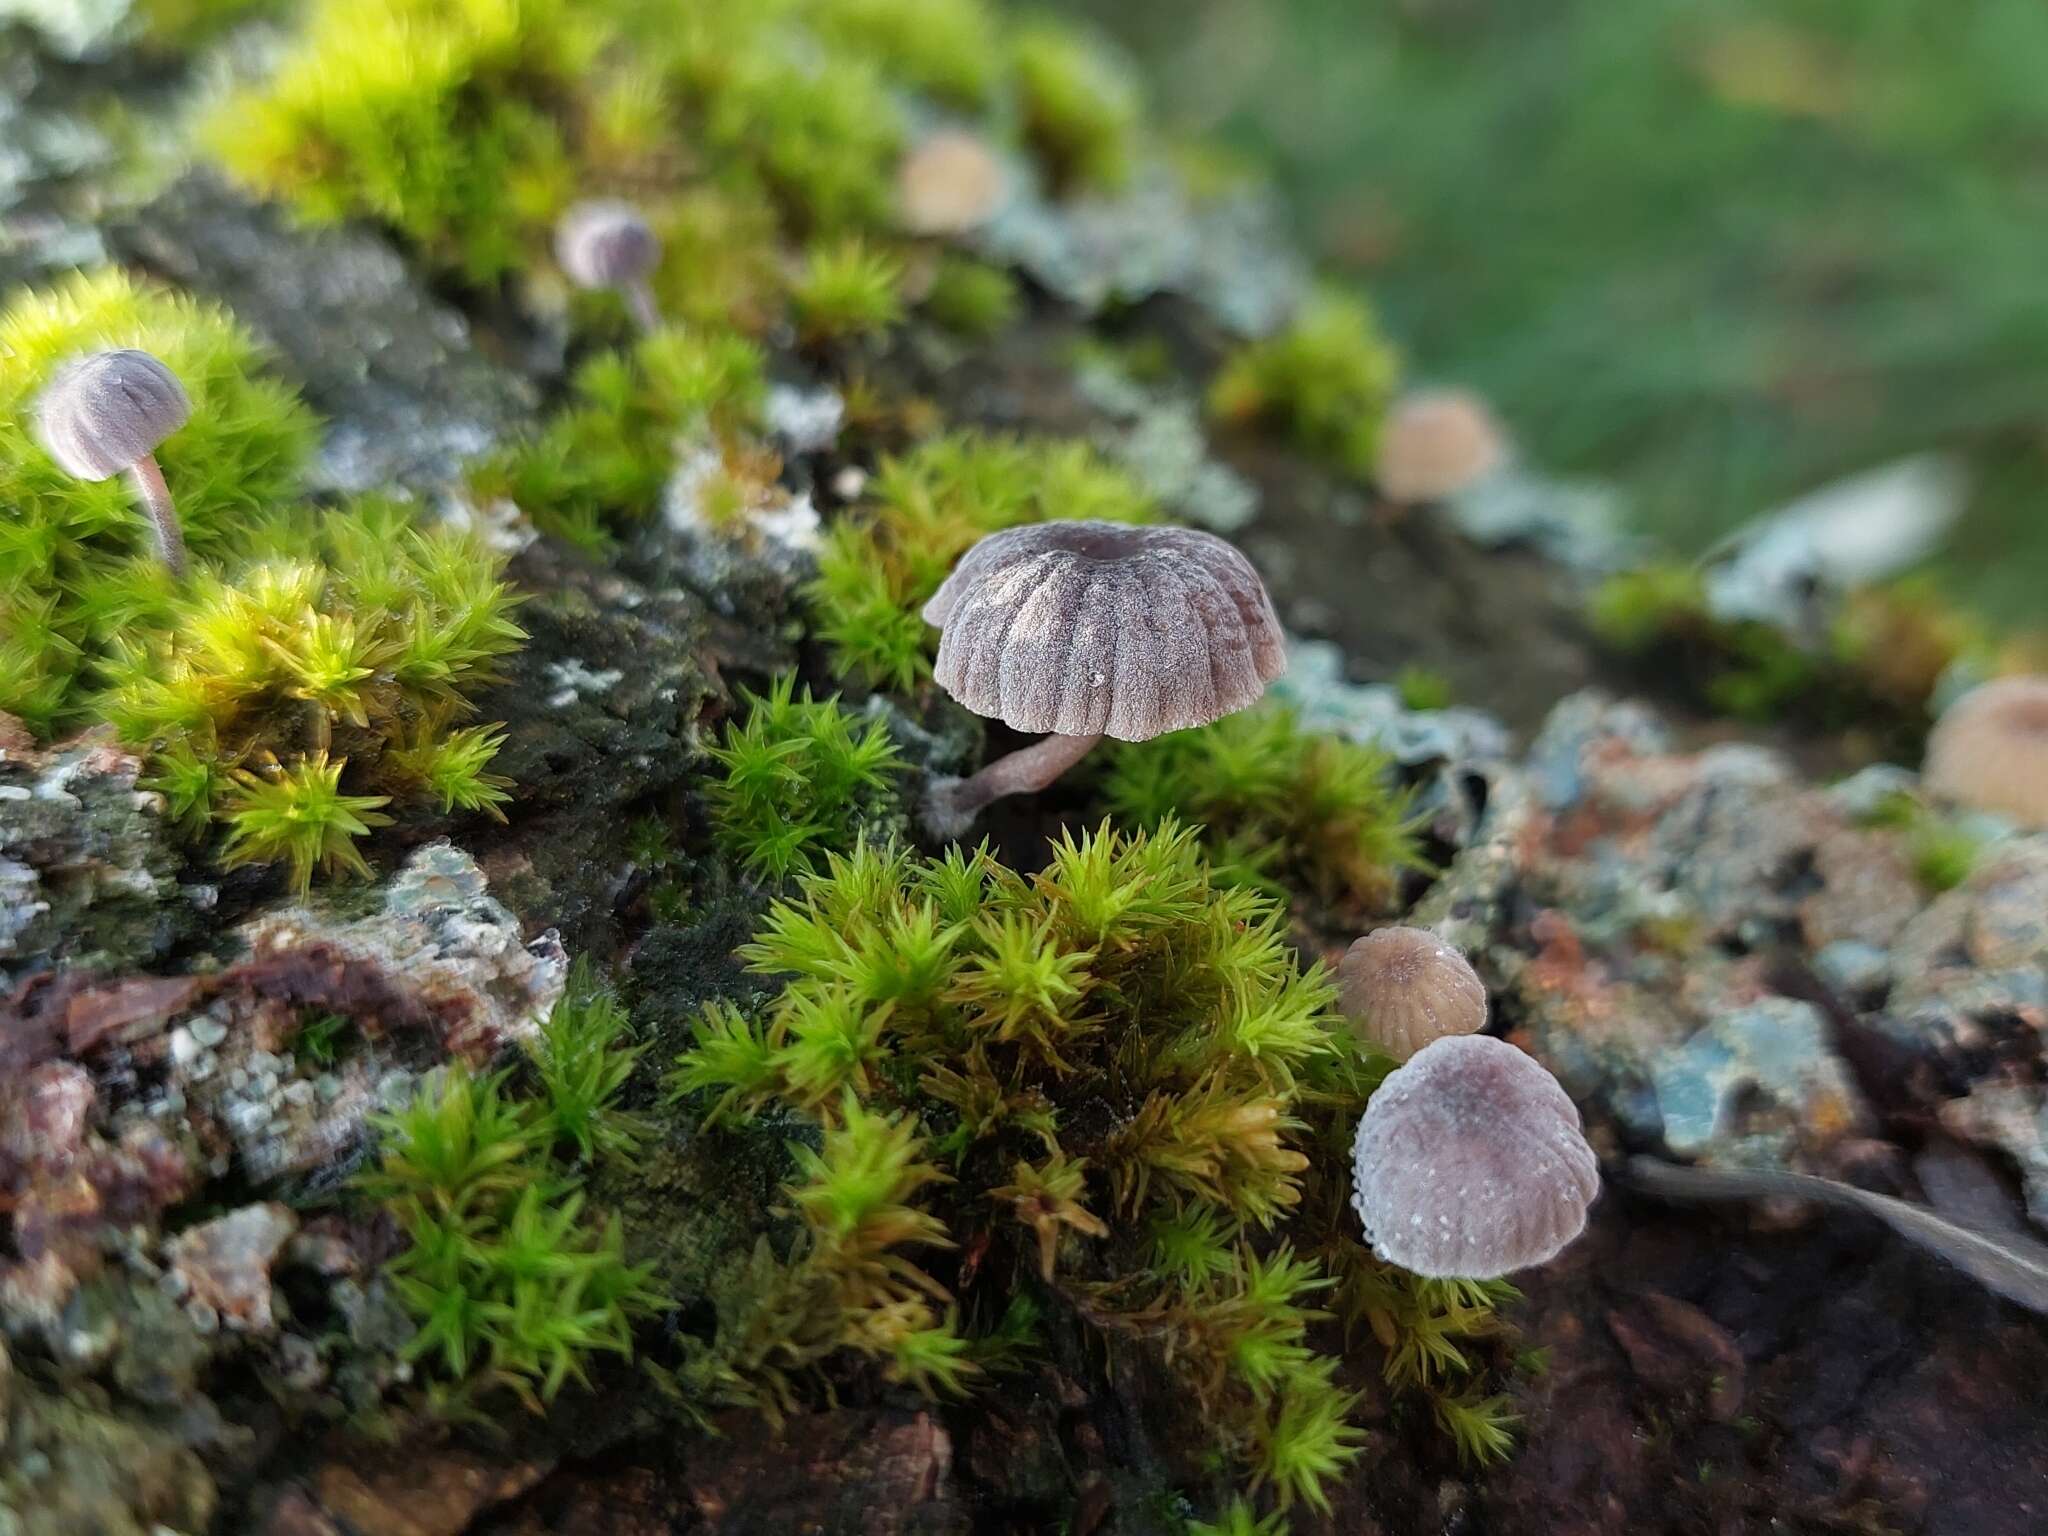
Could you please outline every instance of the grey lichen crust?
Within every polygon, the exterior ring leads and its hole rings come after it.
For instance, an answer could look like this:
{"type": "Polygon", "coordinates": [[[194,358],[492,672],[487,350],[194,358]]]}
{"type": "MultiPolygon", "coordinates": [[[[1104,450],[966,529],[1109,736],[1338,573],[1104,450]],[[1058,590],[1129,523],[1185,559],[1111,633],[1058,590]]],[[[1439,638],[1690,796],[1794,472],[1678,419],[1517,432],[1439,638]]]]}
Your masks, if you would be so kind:
{"type": "Polygon", "coordinates": [[[1026,732],[1139,740],[1212,722],[1255,701],[1287,662],[1279,623],[1258,574],[1240,552],[1216,537],[1194,530],[1069,520],[1015,529],[989,536],[968,553],[923,610],[924,619],[943,630],[934,676],[943,688],[971,710],[1026,732]]]}
{"type": "Polygon", "coordinates": [[[1581,1131],[1580,1115],[1569,1095],[1537,1062],[1505,1041],[1477,1035],[1444,1037],[1425,1047],[1386,1080],[1370,1101],[1354,1142],[1354,1204],[1377,1256],[1423,1276],[1490,1279],[1547,1261],[1581,1233],[1598,1186],[1597,1162],[1581,1131]]]}

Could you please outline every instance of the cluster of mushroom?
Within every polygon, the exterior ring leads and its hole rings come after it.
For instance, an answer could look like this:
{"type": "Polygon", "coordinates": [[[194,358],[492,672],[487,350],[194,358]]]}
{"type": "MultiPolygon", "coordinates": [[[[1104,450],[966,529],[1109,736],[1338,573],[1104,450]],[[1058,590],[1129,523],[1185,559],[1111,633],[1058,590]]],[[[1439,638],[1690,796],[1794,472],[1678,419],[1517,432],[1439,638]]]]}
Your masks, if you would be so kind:
{"type": "Polygon", "coordinates": [[[1354,1141],[1354,1205],[1376,1255],[1422,1276],[1490,1279],[1548,1261],[1579,1235],[1599,1186],[1597,1164],[1570,1096],[1540,1064],[1510,1043],[1480,1033],[1487,1020],[1486,989],[1458,950],[1424,929],[1390,926],[1356,941],[1339,964],[1340,1007],[1365,1039],[1403,1062],[1373,1093],[1354,1141]]]}

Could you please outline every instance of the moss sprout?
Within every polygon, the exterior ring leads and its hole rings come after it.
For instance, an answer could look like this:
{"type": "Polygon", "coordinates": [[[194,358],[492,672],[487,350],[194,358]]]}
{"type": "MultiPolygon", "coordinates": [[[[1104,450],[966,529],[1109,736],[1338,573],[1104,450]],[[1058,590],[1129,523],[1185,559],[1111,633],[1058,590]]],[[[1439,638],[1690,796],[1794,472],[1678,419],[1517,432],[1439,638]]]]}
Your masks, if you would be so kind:
{"type": "Polygon", "coordinates": [[[198,828],[215,816],[229,828],[223,854],[230,863],[283,861],[301,891],[314,871],[367,873],[354,841],[385,819],[380,811],[395,798],[451,811],[495,813],[509,787],[487,768],[503,737],[487,726],[454,727],[472,689],[492,678],[494,663],[524,637],[510,616],[515,600],[499,578],[500,560],[463,534],[415,529],[402,503],[365,499],[318,516],[289,514],[255,522],[243,535],[251,556],[230,577],[203,571],[112,646],[96,706],[126,740],[152,749],[173,814],[198,828]]]}
{"type": "Polygon", "coordinates": [[[819,575],[809,589],[817,631],[831,648],[838,672],[905,690],[929,677],[938,637],[919,614],[961,555],[987,533],[1054,517],[1149,523],[1158,517],[1155,501],[1131,477],[1083,443],[1026,441],[962,431],[936,440],[882,465],[862,509],[832,525],[819,556],[819,575]]]}
{"type": "Polygon", "coordinates": [[[931,286],[922,303],[923,311],[941,326],[967,339],[986,339],[999,334],[1015,323],[1022,310],[1022,297],[1016,280],[1003,269],[950,253],[940,258],[931,286]]]}
{"type": "Polygon", "coordinates": [[[537,1412],[572,1380],[584,1384],[593,1357],[631,1355],[633,1323],[666,1307],[645,1269],[627,1263],[620,1225],[587,1214],[578,1180],[549,1155],[555,1128],[540,1105],[511,1095],[504,1074],[479,1078],[457,1062],[426,1079],[405,1106],[379,1119],[380,1161],[358,1186],[390,1213],[409,1246],[387,1265],[399,1298],[419,1326],[405,1352],[432,1372],[435,1397],[445,1404],[492,1385],[508,1388],[537,1412]]]}
{"type": "Polygon", "coordinates": [[[792,283],[790,297],[799,334],[809,346],[866,339],[882,335],[900,323],[904,313],[900,290],[904,270],[898,258],[873,248],[856,237],[812,245],[792,283]]]}
{"type": "Polygon", "coordinates": [[[875,59],[891,78],[923,90],[942,102],[969,109],[985,106],[998,82],[1002,56],[1001,35],[993,10],[985,0],[804,0],[799,11],[824,40],[875,59]]]}
{"type": "MultiPolygon", "coordinates": [[[[1314,1338],[1333,1307],[1395,1306],[1442,1334],[1481,1331],[1482,1300],[1454,1321],[1426,1311],[1402,1276],[1336,1234],[1347,1182],[1341,1162],[1310,1155],[1326,1143],[1338,1147],[1377,1073],[1335,1017],[1327,978],[1297,966],[1276,905],[1255,892],[1217,884],[1191,832],[1168,821],[1152,832],[1099,831],[1055,842],[1048,867],[1029,878],[957,846],[938,860],[866,844],[831,858],[770,909],[743,955],[756,973],[793,979],[759,1017],[719,1004],[705,1013],[671,1083],[721,1122],[792,1112],[815,1119],[820,1139],[799,1141],[788,1197],[804,1228],[787,1252],[763,1247],[731,1280],[701,1373],[723,1394],[787,1413],[811,1379],[869,1366],[933,1395],[973,1387],[984,1344],[960,1333],[957,1316],[1009,1316],[1008,1297],[1043,1286],[1069,1319],[1152,1343],[1205,1408],[1220,1445],[1273,1504],[1326,1507],[1328,1486],[1360,1452],[1339,1364],[1314,1338]],[[970,1280],[945,1255],[971,1241],[978,1257],[970,1280]]],[[[1465,1373],[1434,1365],[1426,1386],[1456,1383],[1465,1373]]]]}
{"type": "Polygon", "coordinates": [[[1381,334],[1372,310],[1361,300],[1334,290],[1314,296],[1287,328],[1273,337],[1248,343],[1227,360],[1212,385],[1209,398],[1211,414],[1225,422],[1269,427],[1341,470],[1363,478],[1373,472],[1380,432],[1399,372],[1399,356],[1381,334]]]}
{"type": "Polygon", "coordinates": [[[339,786],[346,759],[330,759],[324,750],[284,765],[271,764],[265,771],[238,770],[218,812],[228,828],[221,855],[224,866],[281,862],[287,865],[294,890],[304,894],[316,869],[368,878],[370,871],[354,841],[390,819],[379,813],[390,797],[347,794],[339,786]]]}
{"type": "Polygon", "coordinates": [[[807,690],[798,698],[793,678],[784,676],[762,696],[747,696],[747,718],[726,728],[723,744],[710,752],[725,774],[710,787],[715,839],[728,856],[771,883],[813,870],[823,853],[851,849],[865,831],[885,832],[899,811],[895,785],[903,770],[884,723],[877,719],[863,724],[835,698],[814,701],[807,690]]]}
{"type": "Polygon", "coordinates": [[[471,484],[480,497],[509,497],[545,530],[584,545],[596,544],[654,514],[670,472],[676,439],[707,434],[736,442],[757,419],[765,392],[765,358],[757,345],[738,334],[671,327],[646,336],[628,352],[604,352],[582,364],[574,380],[569,404],[530,439],[502,451],[472,472],[471,484]]]}
{"type": "Polygon", "coordinates": [[[551,1012],[531,1053],[542,1089],[540,1119],[542,1133],[558,1147],[573,1146],[583,1162],[633,1153],[648,1132],[642,1118],[620,1107],[617,1101],[645,1047],[630,1044],[632,1023],[616,996],[584,960],[572,968],[565,991],[551,1012]]]}
{"type": "Polygon", "coordinates": [[[1035,19],[1021,24],[1012,40],[1012,54],[1025,134],[1056,188],[1116,190],[1133,175],[1142,102],[1134,81],[1108,55],[1103,45],[1051,20],[1035,19]]]}
{"type": "Polygon", "coordinates": [[[1373,911],[1388,910],[1402,873],[1423,867],[1410,795],[1396,785],[1390,761],[1375,749],[1303,730],[1291,710],[1268,703],[1201,728],[1143,742],[1113,744],[1105,753],[1108,766],[1099,791],[1106,806],[1121,822],[1153,826],[1173,816],[1207,826],[1222,877],[1274,891],[1304,887],[1326,900],[1342,900],[1373,911]]]}

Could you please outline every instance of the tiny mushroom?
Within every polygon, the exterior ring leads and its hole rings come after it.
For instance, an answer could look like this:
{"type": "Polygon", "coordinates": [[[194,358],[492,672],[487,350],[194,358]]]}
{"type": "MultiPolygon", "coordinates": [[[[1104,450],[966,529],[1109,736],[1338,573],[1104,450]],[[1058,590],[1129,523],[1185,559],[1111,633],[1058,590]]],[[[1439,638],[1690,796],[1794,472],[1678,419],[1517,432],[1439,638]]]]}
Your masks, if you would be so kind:
{"type": "Polygon", "coordinates": [[[93,352],[66,365],[54,377],[36,404],[36,430],[43,447],[67,473],[95,483],[125,472],[137,492],[150,519],[159,556],[174,575],[183,576],[187,564],[183,537],[171,495],[155,457],[157,447],[191,418],[191,402],[176,376],[157,357],[134,348],[93,352]]]}
{"type": "Polygon", "coordinates": [[[1130,742],[1207,724],[1252,704],[1287,665],[1281,629],[1263,584],[1249,561],[1226,541],[1197,530],[1074,520],[1018,527],[986,536],[965,555],[922,612],[942,632],[934,678],[966,708],[1023,732],[1050,732],[1046,739],[999,759],[969,778],[935,780],[925,808],[938,835],[958,836],[988,802],[1045,788],[1107,735],[1130,742]]]}
{"type": "Polygon", "coordinates": [[[897,190],[899,211],[904,228],[917,235],[950,236],[963,234],[983,225],[1003,202],[1004,170],[989,146],[977,135],[949,129],[932,135],[906,155],[898,167],[897,190]]]}
{"type": "Polygon", "coordinates": [[[626,201],[595,198],[574,204],[563,214],[556,228],[555,247],[558,264],[574,284],[586,289],[615,289],[621,294],[637,324],[645,331],[657,330],[662,322],[648,279],[660,262],[660,242],[639,210],[626,201]]]}
{"type": "Polygon", "coordinates": [[[1462,953],[1427,929],[1391,925],[1357,939],[1338,964],[1339,1006],[1362,1039],[1402,1061],[1444,1036],[1476,1034],[1485,1027],[1488,1008],[1484,985],[1462,953]]]}
{"type": "Polygon", "coordinates": [[[1942,714],[1928,740],[1922,778],[1930,792],[1977,809],[1998,813],[2028,828],[2048,828],[2048,675],[2000,677],[1968,691],[1942,714]]]}
{"type": "Polygon", "coordinates": [[[1556,1080],[1534,1060],[1505,1041],[1482,1035],[1452,1035],[1426,1045],[1385,1079],[1369,1102],[1355,1138],[1353,1201],[1373,1250],[1383,1260],[1427,1277],[1487,1279],[1546,1262],[1580,1234],[1599,1184],[1596,1157],[1583,1137],[1578,1109],[1556,1080]]]}
{"type": "Polygon", "coordinates": [[[1376,465],[1376,482],[1389,500],[1406,505],[1443,501],[1488,477],[1504,464],[1508,456],[1506,436],[1485,401],[1466,390],[1446,389],[1413,392],[1395,403],[1382,429],[1376,465]]]}

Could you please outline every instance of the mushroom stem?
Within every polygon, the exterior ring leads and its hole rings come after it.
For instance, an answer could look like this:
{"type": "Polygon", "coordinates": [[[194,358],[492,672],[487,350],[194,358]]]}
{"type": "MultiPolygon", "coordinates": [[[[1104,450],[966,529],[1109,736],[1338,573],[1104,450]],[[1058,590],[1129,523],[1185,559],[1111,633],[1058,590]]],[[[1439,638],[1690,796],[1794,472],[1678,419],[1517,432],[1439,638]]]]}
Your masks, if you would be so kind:
{"type": "Polygon", "coordinates": [[[1102,741],[1102,734],[1071,736],[1055,734],[1001,757],[968,778],[938,778],[931,783],[925,802],[926,820],[932,831],[944,839],[964,834],[981,810],[994,800],[1011,795],[1035,792],[1046,788],[1102,741]]]}
{"type": "Polygon", "coordinates": [[[628,310],[642,332],[651,334],[661,328],[661,316],[650,285],[644,277],[636,277],[621,283],[621,291],[628,310]]]}
{"type": "Polygon", "coordinates": [[[151,523],[159,556],[173,576],[183,579],[188,566],[184,541],[171,494],[154,454],[145,454],[128,469],[127,474],[139,497],[151,523]]]}

